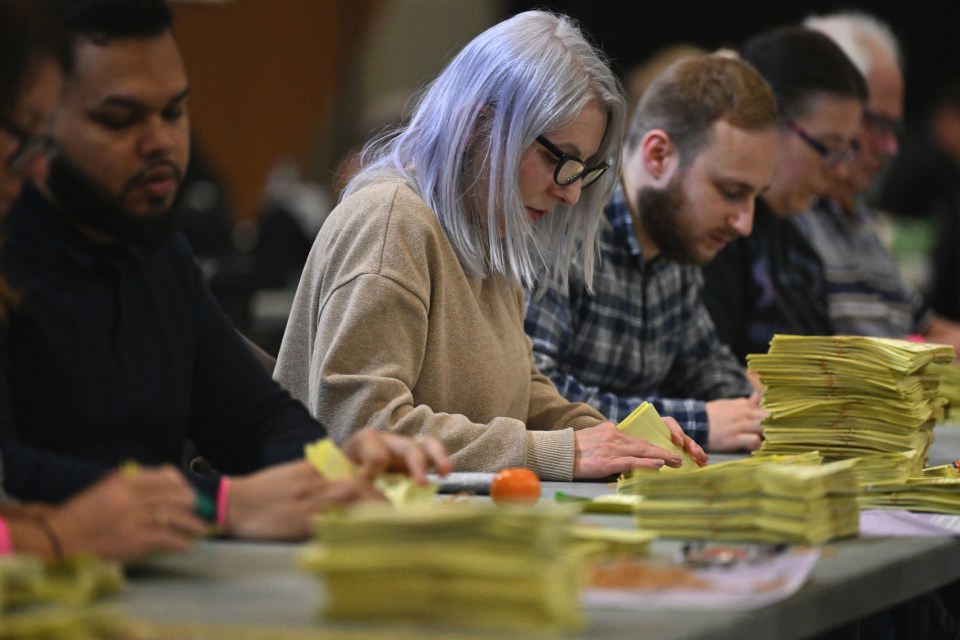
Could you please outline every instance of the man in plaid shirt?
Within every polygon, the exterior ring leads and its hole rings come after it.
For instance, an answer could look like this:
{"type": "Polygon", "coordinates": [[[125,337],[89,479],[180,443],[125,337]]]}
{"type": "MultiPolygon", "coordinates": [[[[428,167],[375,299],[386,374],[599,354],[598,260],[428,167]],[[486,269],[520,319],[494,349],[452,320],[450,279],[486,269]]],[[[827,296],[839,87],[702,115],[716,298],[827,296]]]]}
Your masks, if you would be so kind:
{"type": "Polygon", "coordinates": [[[652,402],[661,415],[672,415],[696,442],[716,452],[759,448],[765,411],[736,358],[718,339],[711,319],[701,300],[702,280],[699,265],[711,260],[726,243],[751,231],[755,198],[770,181],[776,152],[776,103],[771,90],[751,66],[728,56],[716,54],[687,58],[671,66],[650,85],[637,107],[624,148],[622,183],[605,208],[600,234],[601,264],[589,292],[578,264],[566,291],[550,290],[541,298],[529,297],[524,328],[532,338],[536,364],[569,400],[587,402],[613,421],[620,421],[644,400],[652,402]]]}

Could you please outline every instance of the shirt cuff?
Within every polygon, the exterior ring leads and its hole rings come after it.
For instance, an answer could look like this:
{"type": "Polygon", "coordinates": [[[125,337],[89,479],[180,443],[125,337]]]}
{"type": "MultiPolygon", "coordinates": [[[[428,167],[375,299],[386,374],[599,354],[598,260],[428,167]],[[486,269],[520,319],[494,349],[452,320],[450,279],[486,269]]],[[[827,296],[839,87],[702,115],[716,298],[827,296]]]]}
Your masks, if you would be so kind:
{"type": "Polygon", "coordinates": [[[575,452],[574,433],[573,429],[569,428],[555,431],[527,431],[527,455],[526,466],[532,470],[542,481],[571,481],[573,477],[573,472],[575,452]]]}

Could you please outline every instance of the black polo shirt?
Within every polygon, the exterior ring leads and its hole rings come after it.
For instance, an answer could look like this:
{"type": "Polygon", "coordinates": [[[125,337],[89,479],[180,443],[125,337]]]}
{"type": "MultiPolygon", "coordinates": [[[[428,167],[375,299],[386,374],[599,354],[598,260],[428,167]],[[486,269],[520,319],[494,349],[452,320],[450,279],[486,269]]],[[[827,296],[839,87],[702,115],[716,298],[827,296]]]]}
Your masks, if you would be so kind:
{"type": "MultiPolygon", "coordinates": [[[[325,430],[271,378],[238,335],[209,292],[185,239],[178,234],[157,251],[146,253],[136,247],[92,242],[34,188],[28,188],[7,217],[2,262],[5,275],[21,296],[0,336],[0,436],[5,490],[17,499],[59,502],[87,486],[109,470],[130,459],[145,464],[178,463],[187,437],[216,468],[225,473],[243,473],[302,455],[302,445],[325,436],[325,430]]],[[[215,490],[216,479],[190,479],[209,493],[215,490]]]]}

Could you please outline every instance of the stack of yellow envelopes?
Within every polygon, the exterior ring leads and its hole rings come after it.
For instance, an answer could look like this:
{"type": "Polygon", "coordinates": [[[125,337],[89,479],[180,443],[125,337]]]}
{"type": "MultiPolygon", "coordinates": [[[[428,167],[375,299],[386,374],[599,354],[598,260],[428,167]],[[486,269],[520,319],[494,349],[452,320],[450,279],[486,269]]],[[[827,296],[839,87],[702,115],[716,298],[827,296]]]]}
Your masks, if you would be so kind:
{"type": "MultiPolygon", "coordinates": [[[[673,442],[671,434],[663,420],[653,405],[644,401],[626,418],[617,425],[619,430],[628,435],[642,439],[671,453],[679,455],[681,459],[681,466],[677,468],[665,466],[657,470],[669,473],[676,472],[688,472],[698,469],[699,465],[691,458],[687,452],[673,442]]],[[[643,474],[651,470],[638,470],[633,473],[643,474]]]]}
{"type": "Polygon", "coordinates": [[[323,578],[326,596],[322,611],[327,618],[372,621],[403,620],[452,626],[563,630],[580,625],[579,593],[583,579],[583,560],[573,552],[568,525],[579,510],[569,505],[543,504],[532,507],[498,507],[488,502],[471,502],[419,507],[399,510],[369,505],[323,516],[318,522],[315,541],[304,556],[305,567],[323,578]]]}
{"type": "Polygon", "coordinates": [[[842,461],[820,465],[817,456],[807,455],[794,457],[784,456],[775,461],[752,458],[710,466],[685,474],[651,474],[631,478],[618,486],[621,493],[639,496],[633,507],[639,527],[666,537],[774,542],[817,543],[857,534],[859,530],[857,499],[859,487],[854,471],[855,461],[842,461]]]}
{"type": "Polygon", "coordinates": [[[946,399],[939,391],[941,374],[930,370],[932,364],[952,362],[955,354],[950,346],[918,343],[901,340],[852,336],[796,336],[776,335],[767,354],[748,355],[748,365],[766,387],[762,403],[770,415],[764,422],[764,441],[761,453],[796,453],[817,449],[828,460],[889,454],[864,464],[865,481],[888,480],[909,465],[909,475],[919,475],[932,437],[933,424],[943,419],[946,399]]]}
{"type": "Polygon", "coordinates": [[[901,483],[886,483],[865,487],[864,492],[860,499],[860,507],[866,509],[902,509],[906,510],[960,515],[960,477],[915,477],[901,483]]]}
{"type": "Polygon", "coordinates": [[[957,463],[951,463],[947,464],[924,468],[922,477],[927,478],[960,478],[960,470],[958,470],[957,463]]]}
{"type": "Polygon", "coordinates": [[[45,640],[80,638],[92,640],[135,637],[131,625],[114,615],[90,608],[89,603],[101,596],[119,589],[123,586],[123,576],[120,568],[91,557],[78,557],[55,563],[45,563],[35,557],[15,555],[0,558],[0,639],[45,640]]]}
{"type": "Polygon", "coordinates": [[[948,402],[947,412],[945,417],[945,421],[952,424],[960,423],[960,365],[956,362],[943,364],[941,363],[936,363],[929,365],[928,371],[941,375],[941,381],[940,390],[941,394],[947,398],[948,402]]]}

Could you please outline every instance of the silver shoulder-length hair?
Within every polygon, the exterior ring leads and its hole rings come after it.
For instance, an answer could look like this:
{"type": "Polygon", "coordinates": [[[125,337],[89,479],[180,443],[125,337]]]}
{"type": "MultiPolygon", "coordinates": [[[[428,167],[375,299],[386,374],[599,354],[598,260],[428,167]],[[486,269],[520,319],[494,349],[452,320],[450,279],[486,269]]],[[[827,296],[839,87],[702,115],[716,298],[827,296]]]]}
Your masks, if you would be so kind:
{"type": "Polygon", "coordinates": [[[625,117],[625,102],[621,85],[599,52],[585,38],[575,22],[568,17],[542,11],[526,11],[496,25],[473,39],[422,93],[409,123],[370,142],[362,153],[362,169],[345,188],[343,198],[371,183],[397,179],[410,185],[435,212],[468,277],[507,276],[540,293],[552,285],[566,287],[572,260],[581,262],[588,287],[592,281],[598,226],[602,209],[616,184],[625,117]],[[599,152],[585,161],[589,167],[604,160],[613,167],[583,193],[574,206],[557,205],[552,213],[533,224],[521,200],[518,182],[521,157],[539,135],[571,123],[588,104],[596,102],[607,115],[607,124],[599,152]]]}

